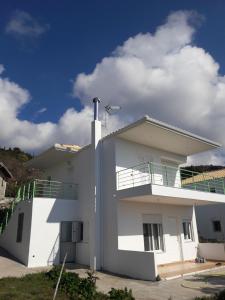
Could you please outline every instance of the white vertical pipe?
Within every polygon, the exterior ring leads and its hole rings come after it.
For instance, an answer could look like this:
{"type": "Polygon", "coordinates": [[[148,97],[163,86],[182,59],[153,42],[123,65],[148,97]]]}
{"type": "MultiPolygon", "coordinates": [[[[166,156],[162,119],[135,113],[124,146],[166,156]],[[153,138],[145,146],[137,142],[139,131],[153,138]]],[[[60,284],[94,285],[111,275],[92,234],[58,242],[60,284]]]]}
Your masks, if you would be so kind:
{"type": "Polygon", "coordinates": [[[100,184],[101,168],[100,162],[101,158],[101,123],[98,119],[98,107],[99,99],[95,98],[93,101],[95,106],[94,115],[94,120],[92,123],[92,150],[93,164],[92,162],[93,170],[93,191],[94,195],[93,200],[91,204],[91,229],[90,231],[92,235],[90,241],[91,241],[90,250],[90,267],[94,270],[99,270],[101,267],[101,233],[100,222],[101,194],[100,192],[101,188],[100,184]]]}

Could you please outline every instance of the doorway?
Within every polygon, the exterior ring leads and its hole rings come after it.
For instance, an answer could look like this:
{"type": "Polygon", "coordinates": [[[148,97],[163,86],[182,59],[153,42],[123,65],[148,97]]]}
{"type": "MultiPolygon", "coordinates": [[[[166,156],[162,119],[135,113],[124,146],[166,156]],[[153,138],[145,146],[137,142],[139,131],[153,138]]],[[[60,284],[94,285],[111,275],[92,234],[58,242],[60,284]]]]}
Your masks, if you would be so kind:
{"type": "Polygon", "coordinates": [[[172,262],[181,261],[182,259],[181,244],[179,232],[178,227],[178,221],[176,217],[168,217],[167,222],[167,239],[166,250],[168,257],[169,255],[170,262],[172,262]]]}
{"type": "Polygon", "coordinates": [[[62,263],[65,257],[65,255],[67,255],[66,259],[66,263],[73,263],[75,262],[76,252],[76,243],[72,241],[74,240],[72,239],[73,231],[73,222],[69,221],[63,221],[62,223],[61,221],[60,232],[60,263],[62,263]]]}

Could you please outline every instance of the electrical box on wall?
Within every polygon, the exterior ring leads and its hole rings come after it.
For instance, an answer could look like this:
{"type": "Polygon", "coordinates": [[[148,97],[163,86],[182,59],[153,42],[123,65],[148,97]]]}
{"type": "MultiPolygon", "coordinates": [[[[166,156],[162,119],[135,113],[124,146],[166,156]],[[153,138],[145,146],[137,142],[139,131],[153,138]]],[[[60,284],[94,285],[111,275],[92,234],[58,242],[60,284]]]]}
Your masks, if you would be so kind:
{"type": "Polygon", "coordinates": [[[83,239],[83,222],[78,221],[74,221],[72,224],[72,242],[81,242],[83,239]]]}

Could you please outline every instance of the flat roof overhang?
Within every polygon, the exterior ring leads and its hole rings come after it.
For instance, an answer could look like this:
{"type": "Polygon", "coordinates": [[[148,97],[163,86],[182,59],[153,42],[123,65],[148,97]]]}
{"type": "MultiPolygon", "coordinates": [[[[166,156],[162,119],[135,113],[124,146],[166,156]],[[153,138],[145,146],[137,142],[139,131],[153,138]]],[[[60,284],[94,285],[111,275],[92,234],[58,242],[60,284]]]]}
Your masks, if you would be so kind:
{"type": "Polygon", "coordinates": [[[148,184],[146,185],[139,186],[117,191],[117,199],[119,200],[139,202],[150,203],[164,204],[177,205],[188,206],[197,205],[195,206],[214,204],[220,204],[225,203],[225,195],[221,194],[211,193],[199,191],[180,188],[169,187],[158,185],[154,185],[148,184]]]}
{"type": "Polygon", "coordinates": [[[196,135],[189,132],[159,121],[151,118],[149,116],[145,116],[145,117],[136,122],[121,129],[109,135],[110,136],[114,135],[120,138],[140,144],[174,153],[187,156],[206,151],[214,149],[220,147],[221,145],[217,143],[202,137],[196,135]]]}

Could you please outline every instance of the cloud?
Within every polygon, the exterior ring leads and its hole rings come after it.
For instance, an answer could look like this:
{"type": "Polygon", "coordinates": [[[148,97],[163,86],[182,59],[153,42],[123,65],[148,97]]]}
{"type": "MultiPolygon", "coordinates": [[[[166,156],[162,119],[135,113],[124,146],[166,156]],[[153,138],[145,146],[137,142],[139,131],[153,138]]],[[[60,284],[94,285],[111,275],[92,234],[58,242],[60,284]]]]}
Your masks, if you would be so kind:
{"type": "MultiPolygon", "coordinates": [[[[109,56],[102,59],[90,74],[79,73],[74,82],[74,96],[79,97],[84,104],[88,105],[86,99],[90,99],[94,95],[100,97],[105,104],[111,103],[122,106],[121,119],[126,123],[147,114],[155,118],[169,123],[220,142],[225,145],[224,125],[225,121],[225,76],[219,74],[219,65],[207,51],[195,45],[194,40],[196,28],[196,21],[202,19],[194,12],[178,11],[169,15],[164,25],[158,27],[154,33],[140,33],[128,39],[109,56]]],[[[220,155],[217,162],[224,163],[224,156],[220,155]]]]}
{"type": "MultiPolygon", "coordinates": [[[[74,96],[79,97],[84,108],[79,112],[72,108],[67,109],[57,123],[49,122],[36,123],[18,118],[19,114],[25,105],[29,105],[31,98],[28,91],[3,76],[4,67],[0,65],[0,142],[2,146],[17,146],[29,151],[39,151],[50,146],[55,142],[85,145],[90,142],[90,126],[92,118],[92,105],[90,100],[96,95],[102,99],[101,108],[108,104],[118,105],[123,108],[117,115],[110,117],[107,123],[107,132],[111,131],[146,114],[158,119],[223,143],[225,145],[224,125],[225,121],[225,76],[219,74],[219,65],[210,54],[193,43],[196,29],[196,23],[199,19],[195,13],[181,11],[171,14],[163,25],[157,28],[154,33],[141,33],[128,39],[109,56],[102,59],[90,74],[81,73],[75,79],[73,88],[74,96]]],[[[217,151],[213,153],[208,153],[190,158],[189,163],[196,163],[196,161],[219,164],[224,163],[224,152],[217,151]]]]}
{"type": "MultiPolygon", "coordinates": [[[[1,73],[0,78],[0,117],[1,121],[0,132],[0,146],[13,147],[17,146],[28,151],[39,151],[47,148],[56,142],[63,143],[71,143],[84,145],[90,142],[90,132],[91,128],[90,126],[92,118],[92,110],[90,107],[86,107],[80,112],[78,112],[72,108],[68,109],[61,117],[58,123],[49,122],[35,123],[25,120],[20,120],[18,116],[23,107],[31,102],[31,97],[28,91],[6,78],[1,73]]],[[[44,108],[39,111],[43,113],[45,110],[44,108]]],[[[0,66],[0,71],[4,68],[0,66]]]]}
{"type": "Polygon", "coordinates": [[[33,38],[37,38],[44,34],[49,28],[49,24],[41,24],[32,16],[28,13],[24,11],[20,10],[16,10],[12,15],[9,21],[6,26],[5,31],[8,34],[12,35],[16,37],[24,38],[26,37],[33,38]]]}

